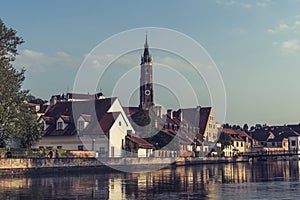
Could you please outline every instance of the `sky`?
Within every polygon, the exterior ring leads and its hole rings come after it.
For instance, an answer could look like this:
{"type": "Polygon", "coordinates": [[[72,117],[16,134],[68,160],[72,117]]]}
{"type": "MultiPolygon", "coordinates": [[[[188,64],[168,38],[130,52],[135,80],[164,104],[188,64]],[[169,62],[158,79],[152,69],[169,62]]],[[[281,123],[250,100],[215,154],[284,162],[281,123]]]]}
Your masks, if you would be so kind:
{"type": "MultiPolygon", "coordinates": [[[[65,93],[72,90],[77,72],[87,55],[99,44],[115,34],[135,28],[148,27],[168,28],[182,33],[190,37],[201,45],[207,52],[220,72],[224,83],[226,95],[226,117],[225,122],[242,125],[246,123],[252,125],[257,123],[274,125],[300,123],[300,94],[299,90],[300,82],[300,0],[224,0],[180,1],[173,0],[159,1],[72,1],[68,0],[64,1],[53,0],[45,2],[29,0],[27,1],[2,1],[0,9],[0,17],[8,27],[15,29],[25,42],[19,48],[19,55],[13,66],[17,68],[25,67],[26,71],[26,79],[22,88],[30,89],[31,93],[37,97],[49,100],[51,95],[65,93]]],[[[120,68],[124,66],[128,71],[132,68],[136,78],[132,81],[138,83],[138,67],[145,37],[143,33],[139,38],[141,49],[127,55],[134,63],[122,62],[122,58],[112,64],[111,73],[103,79],[105,86],[97,86],[108,96],[112,94],[108,86],[114,84],[122,74],[120,68]]],[[[158,67],[160,61],[169,59],[173,68],[183,63],[182,59],[150,49],[158,67]]],[[[196,90],[200,106],[210,106],[209,93],[204,81],[199,80],[199,89],[196,90]]],[[[178,106],[167,101],[163,96],[167,92],[157,86],[157,92],[155,99],[167,107],[178,106]]],[[[149,46],[160,39],[152,37],[149,32],[149,46]]],[[[160,68],[154,66],[154,76],[160,74],[160,68]]],[[[138,97],[136,92],[131,103],[136,104],[138,97]]],[[[189,73],[182,64],[182,73],[189,73]]],[[[189,96],[182,91],[182,96],[189,100],[189,96]]],[[[184,105],[192,107],[198,106],[191,104],[184,105]]]]}

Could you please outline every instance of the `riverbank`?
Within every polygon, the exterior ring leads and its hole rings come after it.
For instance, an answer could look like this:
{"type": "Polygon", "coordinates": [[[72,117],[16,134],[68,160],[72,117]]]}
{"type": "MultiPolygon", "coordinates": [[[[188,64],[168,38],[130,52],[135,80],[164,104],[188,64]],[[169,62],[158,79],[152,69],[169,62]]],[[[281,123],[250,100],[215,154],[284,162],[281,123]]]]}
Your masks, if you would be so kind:
{"type": "Polygon", "coordinates": [[[194,158],[191,157],[187,158],[180,158],[175,159],[173,158],[111,158],[107,159],[85,158],[60,158],[56,159],[42,158],[12,158],[6,159],[4,158],[0,159],[0,175],[11,174],[43,173],[52,172],[80,171],[89,170],[110,169],[114,169],[122,171],[122,169],[129,169],[133,172],[148,169],[148,170],[166,167],[171,167],[191,165],[215,164],[222,163],[248,162],[248,159],[240,157],[236,158],[226,158],[214,157],[194,158]]]}

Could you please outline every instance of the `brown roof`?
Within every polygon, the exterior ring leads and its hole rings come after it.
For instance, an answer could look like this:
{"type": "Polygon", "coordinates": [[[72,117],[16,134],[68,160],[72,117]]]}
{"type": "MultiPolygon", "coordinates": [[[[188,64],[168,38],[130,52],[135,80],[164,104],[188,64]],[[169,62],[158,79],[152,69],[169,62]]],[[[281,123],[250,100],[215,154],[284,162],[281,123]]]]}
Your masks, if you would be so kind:
{"type": "Polygon", "coordinates": [[[234,141],[244,141],[244,139],[242,139],[246,137],[251,138],[247,133],[241,130],[229,128],[223,128],[222,131],[223,132],[231,136],[231,140],[234,141]]]}
{"type": "Polygon", "coordinates": [[[258,141],[267,141],[271,134],[272,134],[269,130],[257,129],[259,130],[255,130],[255,131],[250,133],[250,134],[252,137],[253,138],[258,141]]]}
{"type": "Polygon", "coordinates": [[[42,119],[47,123],[45,124],[50,124],[54,123],[54,118],[52,117],[46,116],[42,116],[42,119]]]}
{"type": "Polygon", "coordinates": [[[112,113],[108,113],[104,114],[104,116],[98,121],[93,120],[87,127],[84,131],[83,133],[88,134],[105,133],[107,133],[110,129],[114,123],[116,118],[117,118],[120,113],[121,112],[116,112],[112,113]]]}
{"type": "Polygon", "coordinates": [[[81,117],[83,117],[83,118],[86,122],[90,122],[91,120],[91,115],[86,114],[82,114],[81,117]]]}
{"type": "Polygon", "coordinates": [[[60,118],[66,123],[71,123],[72,121],[72,117],[71,116],[61,115],[60,118]]]}
{"type": "Polygon", "coordinates": [[[234,141],[244,141],[242,138],[238,137],[232,137],[231,140],[234,141]]]}
{"type": "Polygon", "coordinates": [[[45,113],[52,107],[49,105],[41,105],[40,108],[39,112],[38,110],[37,113],[45,113]]]}
{"type": "Polygon", "coordinates": [[[76,130],[75,126],[72,122],[72,124],[68,124],[66,128],[63,130],[57,130],[55,124],[50,126],[46,129],[46,132],[44,136],[70,136],[75,135],[77,131],[76,130]]]}
{"type": "Polygon", "coordinates": [[[49,121],[53,120],[52,124],[46,129],[46,136],[64,136],[73,135],[77,133],[76,126],[75,128],[74,120],[78,119],[79,116],[86,115],[90,115],[92,121],[96,121],[96,125],[100,121],[100,125],[103,131],[109,130],[112,124],[114,119],[113,117],[114,113],[107,113],[108,109],[110,108],[112,103],[117,98],[107,98],[105,99],[101,99],[93,101],[85,101],[63,102],[59,102],[52,106],[45,114],[42,118],[49,121]],[[63,130],[56,130],[56,121],[60,116],[64,121],[70,124],[63,130]]]}
{"type": "Polygon", "coordinates": [[[211,107],[197,107],[195,108],[191,108],[179,109],[179,110],[174,112],[174,117],[178,119],[176,120],[180,120],[180,115],[182,115],[183,120],[180,122],[186,124],[193,127],[198,127],[201,134],[204,134],[207,123],[209,119],[209,116],[211,111],[211,107]]]}
{"type": "Polygon", "coordinates": [[[174,112],[174,117],[175,117],[180,120],[180,115],[182,115],[182,119],[181,121],[185,120],[189,125],[196,127],[198,127],[200,119],[200,107],[196,107],[198,108],[189,108],[179,109],[179,110],[174,112]]]}
{"type": "Polygon", "coordinates": [[[133,115],[139,111],[139,107],[123,107],[123,109],[127,116],[129,116],[133,115]]]}
{"type": "Polygon", "coordinates": [[[235,132],[237,131],[231,128],[223,128],[222,131],[223,132],[227,134],[239,134],[235,132]]]}
{"type": "Polygon", "coordinates": [[[135,134],[130,135],[132,136],[128,136],[127,134],[126,139],[131,141],[139,145],[139,147],[147,149],[151,149],[155,147],[150,143],[149,143],[135,134]]]}
{"type": "Polygon", "coordinates": [[[200,109],[200,117],[199,128],[199,132],[202,134],[204,134],[206,126],[207,126],[208,121],[211,110],[211,107],[204,107],[200,109]]]}
{"type": "Polygon", "coordinates": [[[36,99],[30,100],[29,103],[37,105],[42,105],[48,102],[45,100],[43,100],[39,98],[36,99]]]}

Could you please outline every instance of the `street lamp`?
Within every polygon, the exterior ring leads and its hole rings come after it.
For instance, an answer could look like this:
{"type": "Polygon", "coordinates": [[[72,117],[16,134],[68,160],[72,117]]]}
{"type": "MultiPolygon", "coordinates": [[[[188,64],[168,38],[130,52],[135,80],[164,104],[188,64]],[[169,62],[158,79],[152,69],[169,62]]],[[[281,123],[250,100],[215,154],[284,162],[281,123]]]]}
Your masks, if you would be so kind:
{"type": "Polygon", "coordinates": [[[95,139],[92,139],[92,149],[94,152],[95,148],[95,139]]]}

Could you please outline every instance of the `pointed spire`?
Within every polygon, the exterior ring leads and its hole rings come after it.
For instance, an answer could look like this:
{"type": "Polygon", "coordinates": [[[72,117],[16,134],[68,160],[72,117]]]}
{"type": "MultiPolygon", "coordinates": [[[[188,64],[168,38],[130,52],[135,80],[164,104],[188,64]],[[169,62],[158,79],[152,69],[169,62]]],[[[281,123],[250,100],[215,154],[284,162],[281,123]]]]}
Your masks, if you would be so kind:
{"type": "Polygon", "coordinates": [[[149,48],[147,36],[147,32],[146,35],[144,47],[144,52],[141,58],[141,63],[147,63],[152,61],[150,60],[152,60],[150,55],[149,52],[149,48]]]}
{"type": "Polygon", "coordinates": [[[145,41],[144,48],[149,48],[147,38],[147,34],[146,32],[146,37],[145,41]]]}

